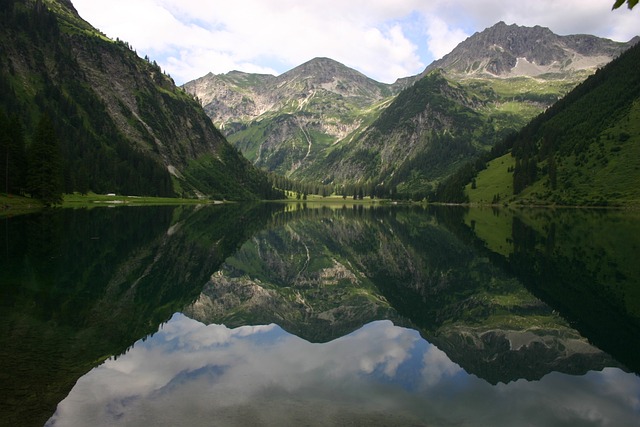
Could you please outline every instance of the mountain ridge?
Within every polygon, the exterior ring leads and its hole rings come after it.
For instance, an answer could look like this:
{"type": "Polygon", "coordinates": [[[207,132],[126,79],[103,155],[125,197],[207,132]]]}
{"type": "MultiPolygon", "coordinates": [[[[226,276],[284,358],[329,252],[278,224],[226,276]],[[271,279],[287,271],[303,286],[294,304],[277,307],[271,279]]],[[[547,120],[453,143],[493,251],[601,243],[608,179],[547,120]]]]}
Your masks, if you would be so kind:
{"type": "Polygon", "coordinates": [[[256,165],[285,175],[292,174],[305,162],[321,151],[343,139],[369,121],[373,105],[387,100],[392,94],[391,86],[371,79],[359,72],[331,59],[319,57],[310,60],[278,76],[251,74],[235,71],[219,75],[208,74],[182,86],[185,90],[200,99],[206,112],[237,148],[256,165]]]}
{"type": "Polygon", "coordinates": [[[509,77],[524,75],[533,77],[548,73],[575,72],[583,70],[594,70],[604,65],[621,52],[620,48],[624,46],[629,47],[633,45],[633,40],[626,43],[613,41],[591,35],[582,34],[561,36],[554,33],[548,28],[540,26],[527,27],[514,24],[508,25],[502,21],[473,35],[462,42],[448,54],[428,66],[419,76],[423,76],[438,68],[458,74],[488,74],[492,76],[509,77]]]}
{"type": "MultiPolygon", "coordinates": [[[[429,101],[409,96],[416,105],[406,107],[396,102],[394,98],[437,70],[442,70],[442,77],[450,82],[449,94],[458,93],[457,98],[444,101],[447,105],[437,113],[443,122],[452,122],[447,114],[455,112],[463,98],[471,102],[473,110],[484,119],[483,130],[460,143],[474,149],[464,149],[467,157],[488,148],[508,132],[517,130],[564,95],[596,69],[626,49],[629,44],[584,35],[560,36],[543,27],[522,27],[501,22],[468,38],[442,59],[431,64],[419,75],[402,79],[391,85],[374,82],[364,100],[371,103],[368,107],[343,93],[323,91],[343,98],[317,97],[319,85],[311,86],[303,79],[296,78],[296,73],[313,72],[313,65],[322,70],[323,60],[337,68],[335,61],[317,58],[282,74],[298,83],[290,85],[286,95],[274,95],[290,101],[290,105],[270,107],[265,103],[249,117],[242,108],[244,104],[231,105],[222,98],[205,110],[231,141],[248,159],[261,168],[300,180],[334,185],[335,192],[341,186],[359,183],[373,187],[382,183],[394,182],[407,197],[423,196],[451,173],[459,160],[448,161],[438,166],[440,173],[434,174],[416,169],[416,163],[434,164],[425,157],[441,157],[450,149],[446,147],[430,156],[428,147],[412,143],[417,149],[406,150],[402,147],[403,141],[420,141],[423,135],[431,134],[441,139],[443,130],[434,133],[420,127],[426,125],[424,108],[433,108],[429,101]],[[401,163],[381,168],[373,164],[378,155],[368,148],[369,155],[354,147],[371,145],[372,134],[378,134],[379,152],[397,151],[401,163]],[[401,125],[389,127],[388,117],[399,114],[386,111],[395,108],[416,113],[401,125]],[[423,177],[407,181],[414,174],[414,170],[423,177]],[[412,131],[405,126],[414,122],[412,131]],[[388,121],[384,126],[379,126],[381,120],[388,121]],[[361,159],[349,159],[355,155],[361,159]]],[[[252,92],[236,87],[228,90],[249,106],[256,97],[252,92]]],[[[259,77],[276,90],[280,89],[275,83],[281,76],[259,77]]],[[[230,77],[223,75],[208,74],[209,79],[219,82],[230,77]]],[[[204,95],[193,90],[188,82],[184,89],[203,99],[204,95]]],[[[319,70],[316,83],[326,76],[319,70]]],[[[242,79],[251,80],[245,73],[242,79]]],[[[353,69],[353,75],[362,75],[353,69]]]]}
{"type": "Polygon", "coordinates": [[[329,58],[321,57],[316,57],[277,76],[266,74],[255,74],[234,70],[224,74],[209,74],[184,84],[183,88],[198,98],[212,117],[213,121],[221,127],[225,128],[229,119],[224,113],[214,110],[224,105],[223,101],[206,90],[207,86],[221,87],[228,91],[245,94],[250,90],[258,100],[252,103],[264,106],[247,115],[247,119],[255,119],[260,115],[286,101],[292,96],[300,98],[305,94],[321,89],[343,96],[350,96],[356,98],[367,95],[372,99],[379,99],[384,96],[391,86],[374,80],[357,71],[329,58]],[[346,78],[355,85],[351,87],[340,86],[340,80],[346,78]],[[303,89],[294,93],[291,89],[303,89]]]}

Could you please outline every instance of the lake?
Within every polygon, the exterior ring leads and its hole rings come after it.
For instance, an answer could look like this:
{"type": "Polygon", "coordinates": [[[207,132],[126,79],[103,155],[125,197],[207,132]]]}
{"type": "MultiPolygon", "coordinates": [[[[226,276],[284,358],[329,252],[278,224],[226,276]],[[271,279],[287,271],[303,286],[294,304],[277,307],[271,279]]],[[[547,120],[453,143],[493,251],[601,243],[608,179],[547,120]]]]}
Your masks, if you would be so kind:
{"type": "Polygon", "coordinates": [[[518,209],[298,204],[211,205],[48,210],[38,214],[0,219],[0,425],[49,426],[237,426],[260,425],[571,426],[637,426],[640,416],[640,215],[634,211],[566,209],[518,209]]]}

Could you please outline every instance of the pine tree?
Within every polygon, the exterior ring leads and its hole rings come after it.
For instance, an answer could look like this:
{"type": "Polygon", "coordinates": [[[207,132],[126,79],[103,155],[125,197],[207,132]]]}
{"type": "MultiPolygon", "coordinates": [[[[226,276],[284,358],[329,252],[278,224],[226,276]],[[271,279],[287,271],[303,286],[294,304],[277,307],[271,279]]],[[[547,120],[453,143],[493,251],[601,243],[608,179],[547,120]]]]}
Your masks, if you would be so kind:
{"type": "Polygon", "coordinates": [[[557,165],[555,159],[555,157],[552,153],[549,157],[548,164],[548,172],[549,180],[551,187],[554,191],[557,187],[557,165]]]}
{"type": "Polygon", "coordinates": [[[0,112],[0,170],[3,183],[2,189],[7,193],[12,193],[16,194],[21,193],[25,186],[26,166],[25,149],[24,138],[21,124],[18,118],[14,114],[10,119],[2,112],[0,112]]]}
{"type": "Polygon", "coordinates": [[[62,202],[63,177],[62,170],[62,160],[60,152],[59,143],[53,124],[49,116],[44,114],[38,124],[29,150],[28,161],[27,188],[32,197],[42,200],[45,205],[50,205],[62,202]]]}

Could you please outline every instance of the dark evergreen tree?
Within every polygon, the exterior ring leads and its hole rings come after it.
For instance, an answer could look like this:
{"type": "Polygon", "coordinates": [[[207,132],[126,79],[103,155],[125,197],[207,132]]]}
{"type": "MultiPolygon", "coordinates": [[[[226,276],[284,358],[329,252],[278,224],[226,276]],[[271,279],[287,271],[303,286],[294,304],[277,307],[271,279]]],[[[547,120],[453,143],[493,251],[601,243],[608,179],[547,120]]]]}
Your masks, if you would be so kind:
{"type": "Polygon", "coordinates": [[[49,116],[45,114],[41,118],[37,126],[28,154],[28,163],[27,188],[31,196],[42,200],[45,205],[50,205],[62,202],[63,181],[62,166],[62,160],[60,152],[59,143],[54,126],[49,116]]]}
{"type": "Polygon", "coordinates": [[[557,166],[554,155],[549,155],[548,164],[548,173],[551,189],[555,190],[557,187],[557,166]]]}
{"type": "Polygon", "coordinates": [[[13,114],[10,119],[2,112],[0,112],[0,174],[3,184],[2,189],[7,193],[12,193],[17,194],[22,193],[25,186],[26,168],[26,161],[24,137],[22,127],[18,118],[13,114]]]}

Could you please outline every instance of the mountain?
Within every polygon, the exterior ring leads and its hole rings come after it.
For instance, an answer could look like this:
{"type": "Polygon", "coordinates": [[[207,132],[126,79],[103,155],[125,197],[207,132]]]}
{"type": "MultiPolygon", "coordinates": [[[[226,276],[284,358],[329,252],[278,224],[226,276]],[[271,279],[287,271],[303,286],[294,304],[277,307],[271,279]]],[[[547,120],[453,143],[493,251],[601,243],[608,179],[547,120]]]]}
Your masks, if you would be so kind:
{"type": "Polygon", "coordinates": [[[637,71],[640,67],[640,44],[637,44],[600,70],[528,124],[516,135],[500,144],[501,149],[486,159],[486,169],[481,167],[467,176],[466,198],[473,203],[512,202],[528,204],[595,205],[637,205],[640,201],[640,169],[638,161],[640,153],[640,76],[637,71]]]}
{"type": "Polygon", "coordinates": [[[70,1],[47,0],[7,1],[0,3],[0,13],[3,23],[0,32],[0,125],[11,138],[2,138],[2,177],[9,164],[9,191],[33,193],[34,172],[45,168],[35,168],[39,135],[33,131],[42,122],[55,156],[38,156],[51,170],[50,176],[39,181],[61,182],[62,191],[118,192],[124,194],[252,199],[269,197],[271,190],[266,178],[239,154],[213,125],[197,102],[173,82],[152,60],[139,58],[126,42],[110,40],[80,17],[70,1]]]}
{"type": "Polygon", "coordinates": [[[207,112],[226,134],[231,142],[259,167],[300,180],[333,185],[334,191],[342,191],[355,184],[369,188],[368,195],[393,194],[400,197],[417,198],[429,197],[441,182],[472,157],[489,149],[506,135],[516,131],[567,93],[597,69],[627,49],[632,43],[620,43],[587,35],[559,36],[542,27],[523,27],[501,23],[471,36],[443,58],[427,67],[420,75],[400,80],[391,86],[377,83],[342,65],[327,59],[313,60],[278,77],[232,72],[225,75],[209,75],[183,86],[201,100],[207,112]]]}
{"type": "Polygon", "coordinates": [[[377,184],[376,196],[384,196],[398,192],[412,198],[423,199],[432,189],[432,183],[452,172],[456,166],[467,160],[485,145],[491,145],[496,138],[496,129],[487,123],[485,117],[479,111],[484,102],[471,94],[459,85],[452,83],[442,73],[435,71],[400,93],[375,121],[349,143],[332,149],[325,158],[310,166],[306,172],[315,178],[327,182],[368,182],[377,184]]]}
{"type": "Polygon", "coordinates": [[[209,116],[243,154],[257,166],[286,175],[295,175],[297,169],[312,162],[331,146],[346,139],[359,128],[369,123],[392,94],[392,87],[375,81],[354,70],[328,58],[315,58],[279,76],[243,73],[236,71],[219,75],[210,74],[185,84],[184,89],[198,98],[209,116]]]}
{"type": "Polygon", "coordinates": [[[634,43],[620,43],[590,35],[574,35],[562,36],[554,34],[550,29],[541,26],[525,27],[499,22],[493,26],[473,35],[462,42],[450,53],[429,65],[421,75],[421,77],[436,69],[440,69],[452,74],[468,77],[472,76],[511,77],[524,76],[535,77],[539,76],[578,73],[584,71],[591,73],[608,62],[634,43]]]}
{"type": "Polygon", "coordinates": [[[550,106],[601,65],[606,63],[630,47],[632,43],[619,43],[590,36],[558,36],[543,27],[529,28],[499,23],[494,26],[467,39],[441,60],[429,66],[412,85],[403,90],[372,124],[349,144],[327,155],[326,161],[308,169],[316,174],[312,177],[331,182],[335,180],[383,183],[382,191],[414,199],[432,198],[441,182],[460,167],[487,150],[511,133],[518,130],[539,113],[550,106]],[[524,67],[526,61],[540,66],[524,67]]]}

